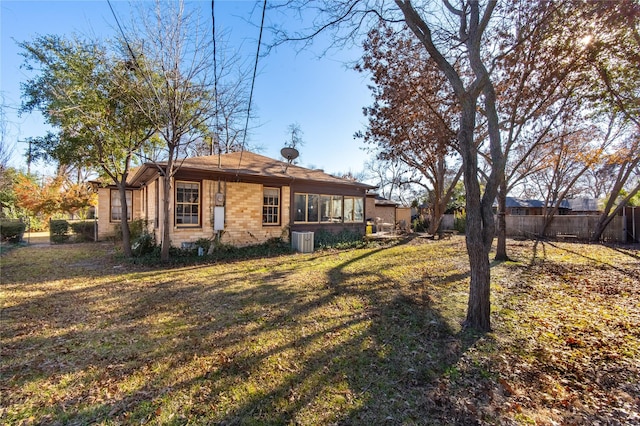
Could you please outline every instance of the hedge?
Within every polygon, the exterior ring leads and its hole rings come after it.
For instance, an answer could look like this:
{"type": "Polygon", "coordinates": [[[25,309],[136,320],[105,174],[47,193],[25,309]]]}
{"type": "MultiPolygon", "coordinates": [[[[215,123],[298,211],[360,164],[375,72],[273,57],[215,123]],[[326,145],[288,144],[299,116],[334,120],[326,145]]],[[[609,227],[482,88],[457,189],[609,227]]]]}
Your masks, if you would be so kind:
{"type": "Polygon", "coordinates": [[[70,236],[69,233],[69,223],[65,220],[50,220],[50,238],[51,242],[56,243],[62,243],[67,242],[70,236]]]}
{"type": "Polygon", "coordinates": [[[2,241],[7,240],[11,242],[17,242],[21,241],[25,231],[26,227],[25,223],[19,221],[13,220],[0,220],[0,238],[2,241]]]}

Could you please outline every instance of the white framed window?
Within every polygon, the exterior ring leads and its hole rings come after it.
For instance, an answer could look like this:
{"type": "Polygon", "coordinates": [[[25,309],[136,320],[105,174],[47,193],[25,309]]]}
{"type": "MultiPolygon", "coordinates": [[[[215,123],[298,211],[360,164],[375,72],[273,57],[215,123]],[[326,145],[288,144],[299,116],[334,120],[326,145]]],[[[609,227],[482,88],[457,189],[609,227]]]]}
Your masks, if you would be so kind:
{"type": "Polygon", "coordinates": [[[176,226],[200,226],[200,183],[198,182],[177,181],[175,189],[175,222],[176,226]]]}
{"type": "MultiPolygon", "coordinates": [[[[120,193],[118,189],[110,189],[110,222],[120,222],[122,219],[122,206],[120,197],[120,193]]],[[[132,221],[132,206],[133,192],[130,190],[126,190],[127,221],[132,221]]]]}
{"type": "Polygon", "coordinates": [[[280,215],[280,188],[271,188],[263,187],[263,225],[277,225],[281,222],[279,221],[280,215]]]}

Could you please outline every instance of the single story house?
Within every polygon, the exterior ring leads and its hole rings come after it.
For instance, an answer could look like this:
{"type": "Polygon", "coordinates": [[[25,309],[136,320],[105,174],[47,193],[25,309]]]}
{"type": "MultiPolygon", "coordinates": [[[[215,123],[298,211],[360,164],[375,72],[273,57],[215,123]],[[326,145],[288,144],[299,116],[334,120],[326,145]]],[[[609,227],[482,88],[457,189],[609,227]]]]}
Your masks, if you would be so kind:
{"type": "MultiPolygon", "coordinates": [[[[203,238],[212,238],[219,230],[222,242],[237,246],[250,245],[281,237],[288,240],[290,232],[320,231],[339,232],[344,228],[364,234],[366,193],[374,186],[330,175],[320,170],[308,169],[253,153],[246,151],[226,154],[187,158],[182,161],[172,180],[170,196],[170,240],[174,247],[203,238]]],[[[146,163],[134,171],[128,180],[127,201],[130,220],[142,219],[146,221],[148,230],[160,242],[163,224],[163,175],[166,163],[146,163]]],[[[114,234],[114,228],[121,219],[121,208],[117,187],[108,186],[98,188],[98,239],[114,234]]]]}
{"type": "MultiPolygon", "coordinates": [[[[545,202],[540,200],[530,199],[523,199],[512,197],[506,197],[506,215],[544,215],[545,211],[545,202]]],[[[559,210],[560,215],[568,214],[570,207],[569,203],[565,200],[560,203],[559,210]]],[[[494,204],[494,211],[497,211],[498,206],[497,201],[494,204]]]]}
{"type": "Polygon", "coordinates": [[[594,198],[572,198],[566,200],[569,205],[572,215],[600,215],[601,212],[598,206],[598,200],[594,198]]]}

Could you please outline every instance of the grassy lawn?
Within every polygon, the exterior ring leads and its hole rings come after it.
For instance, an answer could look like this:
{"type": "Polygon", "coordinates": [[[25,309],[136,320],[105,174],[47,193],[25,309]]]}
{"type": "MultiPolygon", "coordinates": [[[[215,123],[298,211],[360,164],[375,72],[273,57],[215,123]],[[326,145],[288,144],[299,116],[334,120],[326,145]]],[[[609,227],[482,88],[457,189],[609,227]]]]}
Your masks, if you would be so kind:
{"type": "Polygon", "coordinates": [[[1,257],[2,290],[0,382],[0,421],[4,424],[202,424],[282,425],[355,424],[374,425],[423,424],[640,424],[640,251],[636,249],[567,243],[509,242],[514,261],[492,265],[493,332],[481,336],[461,329],[467,301],[468,265],[463,236],[441,241],[412,240],[401,244],[345,251],[331,251],[165,269],[134,266],[116,259],[109,244],[83,244],[16,248],[1,257]]]}

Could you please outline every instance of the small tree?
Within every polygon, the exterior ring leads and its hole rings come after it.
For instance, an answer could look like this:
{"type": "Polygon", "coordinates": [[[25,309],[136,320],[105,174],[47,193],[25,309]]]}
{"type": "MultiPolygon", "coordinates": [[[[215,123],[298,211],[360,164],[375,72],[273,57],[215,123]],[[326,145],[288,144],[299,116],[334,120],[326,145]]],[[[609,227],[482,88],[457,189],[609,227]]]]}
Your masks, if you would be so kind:
{"type": "Polygon", "coordinates": [[[606,228],[613,219],[636,195],[640,193],[640,138],[636,135],[628,135],[611,153],[605,156],[604,167],[610,174],[613,178],[611,185],[607,189],[608,197],[606,203],[595,230],[592,234],[591,241],[599,241],[602,237],[602,235],[606,228]],[[625,192],[625,185],[628,185],[628,190],[625,192]]]}
{"type": "Polygon", "coordinates": [[[399,180],[399,185],[418,184],[429,192],[429,232],[433,234],[437,231],[454,187],[461,177],[462,171],[455,149],[456,133],[453,128],[457,109],[452,92],[448,91],[444,77],[433,61],[428,58],[422,45],[394,30],[389,25],[370,31],[364,45],[365,55],[356,69],[362,72],[370,71],[375,85],[370,86],[374,96],[374,105],[364,109],[364,114],[369,117],[369,126],[362,136],[365,142],[376,147],[378,158],[391,164],[398,162],[404,163],[409,171],[404,178],[399,180]]]}
{"type": "Polygon", "coordinates": [[[169,261],[170,236],[172,212],[170,202],[174,177],[187,153],[194,142],[210,135],[210,128],[215,115],[215,75],[211,30],[203,27],[194,15],[186,10],[183,1],[165,2],[157,0],[153,3],[143,3],[140,11],[139,20],[135,22],[127,37],[136,46],[144,46],[144,57],[131,50],[132,60],[146,82],[145,89],[135,94],[139,108],[157,131],[162,143],[162,152],[159,158],[158,166],[161,171],[163,220],[161,240],[161,261],[169,261]]]}
{"type": "Polygon", "coordinates": [[[131,95],[140,91],[142,87],[135,68],[102,44],[77,38],[67,40],[56,36],[44,36],[29,42],[20,43],[25,59],[25,67],[30,71],[40,71],[37,75],[23,84],[23,112],[40,111],[51,125],[58,129],[57,133],[50,133],[43,137],[33,139],[33,149],[36,154],[56,161],[60,164],[91,168],[110,180],[118,187],[123,210],[122,221],[122,245],[125,256],[131,256],[131,246],[127,219],[126,189],[128,175],[135,155],[150,139],[154,132],[153,126],[140,111],[131,95]]]}

